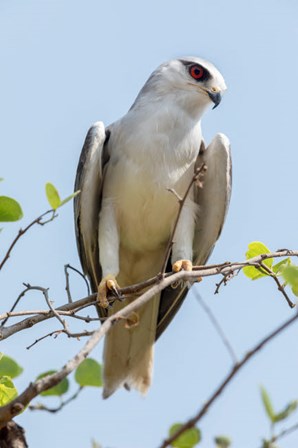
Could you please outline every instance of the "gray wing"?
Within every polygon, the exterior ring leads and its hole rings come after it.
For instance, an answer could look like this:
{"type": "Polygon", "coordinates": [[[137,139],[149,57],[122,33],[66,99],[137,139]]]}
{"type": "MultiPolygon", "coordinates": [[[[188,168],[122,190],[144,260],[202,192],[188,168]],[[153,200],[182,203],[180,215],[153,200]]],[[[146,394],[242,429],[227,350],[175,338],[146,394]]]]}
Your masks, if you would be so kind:
{"type": "Polygon", "coordinates": [[[81,193],[75,197],[74,204],[75,228],[77,245],[82,267],[84,272],[89,278],[92,290],[97,292],[97,286],[101,279],[101,268],[99,262],[98,235],[98,223],[101,204],[101,196],[103,180],[104,168],[109,159],[109,156],[106,144],[109,138],[110,132],[105,130],[103,122],[96,122],[89,130],[86,137],[79,161],[77,171],[75,183],[75,191],[80,190],[81,193]]]}
{"type": "MultiPolygon", "coordinates": [[[[194,197],[195,201],[199,206],[199,214],[196,224],[193,248],[193,264],[198,265],[205,264],[211,254],[215,244],[221,233],[228,208],[230,199],[232,182],[230,144],[228,138],[222,134],[217,134],[206,150],[203,144],[202,145],[195,164],[195,168],[200,166],[204,162],[207,166],[207,171],[204,177],[203,188],[199,188],[195,185],[194,197]]],[[[156,336],[156,340],[169,324],[180,307],[188,291],[187,287],[183,286],[174,289],[170,287],[164,290],[161,296],[156,336]]]]}

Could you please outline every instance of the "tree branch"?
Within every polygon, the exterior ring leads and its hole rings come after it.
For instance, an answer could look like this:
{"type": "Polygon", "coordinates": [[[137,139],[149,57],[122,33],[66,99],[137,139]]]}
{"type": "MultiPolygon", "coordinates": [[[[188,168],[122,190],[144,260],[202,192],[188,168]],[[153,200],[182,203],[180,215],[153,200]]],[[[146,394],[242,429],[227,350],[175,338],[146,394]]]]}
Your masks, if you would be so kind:
{"type": "MultiPolygon", "coordinates": [[[[151,287],[147,292],[150,293],[158,288],[158,292],[171,284],[181,280],[194,282],[200,278],[219,275],[227,276],[241,270],[246,266],[260,266],[261,261],[271,258],[278,258],[290,256],[298,257],[298,251],[293,251],[286,249],[268,254],[262,254],[242,262],[228,262],[203,266],[194,266],[192,271],[183,271],[176,273],[167,273],[164,277],[158,275],[146,281],[127,287],[119,289],[119,293],[125,298],[140,292],[146,288],[151,287]]],[[[3,340],[18,332],[31,327],[36,324],[55,316],[52,311],[43,315],[35,315],[30,317],[10,326],[0,328],[0,340],[3,340]]],[[[80,308],[96,304],[96,294],[93,294],[83,299],[58,307],[55,311],[74,311],[80,308]]],[[[116,297],[110,296],[114,302],[116,297]]]]}
{"type": "Polygon", "coordinates": [[[37,224],[40,225],[44,225],[51,221],[57,216],[54,210],[51,209],[41,215],[35,219],[28,225],[23,229],[20,229],[17,235],[12,242],[7,251],[3,259],[0,264],[0,270],[1,270],[9,258],[12,251],[14,247],[22,236],[32,227],[37,224]],[[49,214],[52,214],[52,217],[50,219],[43,221],[43,218],[49,214]]]}
{"type": "Polygon", "coordinates": [[[249,360],[253,357],[266,345],[270,342],[293,323],[298,319],[298,313],[294,313],[296,314],[290,318],[265,337],[244,355],[242,359],[237,363],[235,363],[231,371],[218,386],[213,393],[200,409],[197,414],[180,427],[180,429],[172,436],[164,440],[160,448],[165,448],[169,446],[182,434],[187,430],[195,426],[209,410],[209,408],[222,393],[229,384],[234,378],[237,373],[246,365],[249,360]]]}
{"type": "Polygon", "coordinates": [[[176,191],[172,189],[168,189],[168,191],[175,195],[178,201],[179,206],[177,215],[174,224],[172,232],[165,252],[165,256],[163,264],[161,270],[161,274],[165,273],[168,261],[174,242],[174,238],[175,234],[184,204],[191,189],[194,183],[198,182],[198,186],[202,187],[202,181],[201,177],[203,177],[207,169],[206,163],[202,163],[196,170],[189,184],[183,197],[180,197],[176,191]]]}
{"type": "Polygon", "coordinates": [[[208,316],[212,324],[219,336],[227,350],[234,365],[235,364],[237,363],[237,357],[235,352],[231,344],[228,339],[219,323],[214,315],[211,310],[202,298],[197,289],[194,289],[194,294],[198,302],[208,316]]]}

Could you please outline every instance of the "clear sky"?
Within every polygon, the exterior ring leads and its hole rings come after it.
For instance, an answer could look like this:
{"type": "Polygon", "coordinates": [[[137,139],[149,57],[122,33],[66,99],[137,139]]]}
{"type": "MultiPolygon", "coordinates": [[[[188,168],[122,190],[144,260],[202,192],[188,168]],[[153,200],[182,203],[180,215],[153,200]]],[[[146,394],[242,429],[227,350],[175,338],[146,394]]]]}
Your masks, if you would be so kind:
{"type": "MultiPolygon", "coordinates": [[[[101,120],[108,124],[126,113],[149,74],[162,62],[173,57],[196,55],[211,60],[223,73],[229,89],[219,108],[206,114],[202,122],[204,137],[208,142],[217,131],[226,132],[232,143],[234,176],[231,206],[224,230],[210,261],[242,260],[249,241],[261,240],[274,250],[281,247],[297,248],[297,155],[298,3],[293,0],[208,1],[192,0],[135,1],[65,0],[0,0],[0,47],[1,69],[0,133],[2,193],[16,197],[23,205],[26,223],[48,208],[43,187],[47,181],[53,182],[65,197],[72,191],[77,161],[87,129],[94,121],[101,120]]],[[[57,415],[26,412],[17,420],[25,427],[30,448],[59,446],[88,447],[93,437],[106,448],[155,448],[166,435],[170,425],[193,415],[230,368],[229,356],[194,296],[190,294],[178,316],[156,346],[154,383],[146,398],[121,390],[107,401],[102,401],[99,389],[86,390],[79,399],[57,415]]],[[[259,385],[263,384],[269,389],[277,409],[298,396],[297,385],[298,359],[296,345],[298,330],[296,325],[270,345],[238,376],[200,424],[204,439],[202,447],[212,447],[212,436],[223,433],[233,437],[235,448],[259,447],[261,437],[268,434],[269,426],[260,402],[259,385]]],[[[63,266],[66,262],[79,267],[73,229],[72,207],[68,204],[48,227],[35,229],[21,241],[5,270],[1,272],[2,294],[1,311],[7,310],[21,289],[23,281],[49,287],[56,305],[65,303],[63,266]]],[[[207,279],[196,288],[218,318],[239,355],[292,313],[269,279],[252,283],[241,274],[214,297],[215,279],[207,279]]],[[[78,350],[82,343],[61,336],[54,340],[47,339],[27,352],[26,346],[59,325],[53,321],[24,332],[3,343],[1,350],[18,359],[26,371],[16,382],[20,391],[42,371],[59,367],[78,350]]],[[[3,252],[21,224],[7,225],[0,235],[3,252]]],[[[24,308],[44,308],[42,298],[33,294],[25,299],[24,308]]],[[[72,285],[75,299],[85,295],[84,286],[74,278],[72,285]]],[[[297,448],[298,433],[282,441],[281,447],[297,448]]],[[[92,354],[101,360],[101,346],[92,354]]]]}

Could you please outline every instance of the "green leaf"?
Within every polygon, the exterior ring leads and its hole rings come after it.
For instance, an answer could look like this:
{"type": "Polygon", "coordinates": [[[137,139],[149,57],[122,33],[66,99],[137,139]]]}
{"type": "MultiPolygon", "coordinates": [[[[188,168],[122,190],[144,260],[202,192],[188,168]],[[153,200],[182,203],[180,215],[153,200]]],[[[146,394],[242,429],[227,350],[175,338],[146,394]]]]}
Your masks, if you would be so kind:
{"type": "Polygon", "coordinates": [[[279,413],[275,415],[274,422],[278,422],[283,420],[290,416],[297,408],[298,404],[298,402],[296,399],[295,401],[291,401],[284,409],[284,410],[279,413]]]}
{"type": "MultiPolygon", "coordinates": [[[[69,382],[67,378],[64,378],[62,381],[55,386],[45,391],[41,392],[40,396],[60,396],[64,394],[68,391],[69,387],[69,382]]],[[[41,374],[36,378],[37,380],[49,375],[56,373],[56,370],[50,370],[41,374]]]]}
{"type": "Polygon", "coordinates": [[[12,222],[20,220],[23,216],[23,212],[21,207],[19,203],[15,200],[9,197],[5,196],[0,196],[0,222],[12,222]]]}
{"type": "Polygon", "coordinates": [[[81,386],[87,386],[102,387],[102,379],[101,366],[98,362],[91,358],[86,358],[77,368],[75,374],[75,381],[81,386]]]}
{"type": "Polygon", "coordinates": [[[4,376],[2,375],[8,376],[12,378],[14,378],[18,376],[23,372],[23,368],[22,367],[18,365],[18,363],[8,356],[2,354],[2,356],[0,360],[0,376],[4,376]]]}
{"type": "Polygon", "coordinates": [[[264,407],[267,414],[267,415],[272,423],[276,422],[275,421],[275,415],[272,403],[268,393],[267,393],[266,389],[262,386],[261,387],[261,396],[264,407]]]}
{"type": "Polygon", "coordinates": [[[14,384],[9,376],[1,376],[0,379],[0,406],[4,406],[5,405],[14,399],[18,394],[17,390],[14,384]]]}
{"type": "Polygon", "coordinates": [[[61,201],[60,206],[60,207],[62,206],[71,200],[79,194],[80,194],[80,190],[79,190],[75,192],[70,195],[61,201]]]}
{"type": "Polygon", "coordinates": [[[52,209],[56,210],[61,204],[61,201],[60,196],[57,189],[56,189],[54,185],[48,182],[47,184],[46,182],[45,188],[47,199],[52,209]]]}
{"type": "Polygon", "coordinates": [[[279,273],[280,275],[283,268],[291,264],[291,259],[289,258],[285,258],[287,259],[282,260],[273,266],[272,267],[273,272],[278,275],[279,273]]]}
{"type": "Polygon", "coordinates": [[[97,441],[93,440],[92,439],[91,444],[92,448],[102,448],[102,444],[101,446],[97,441]]]}
{"type": "Polygon", "coordinates": [[[230,447],[232,442],[230,438],[226,436],[218,436],[217,438],[216,436],[214,440],[216,444],[216,448],[228,448],[230,447]]]}
{"type": "MultiPolygon", "coordinates": [[[[258,256],[258,255],[270,253],[270,251],[263,243],[255,241],[255,242],[250,243],[248,246],[248,250],[246,253],[246,259],[249,259],[258,256]]],[[[253,280],[255,280],[268,275],[265,271],[259,268],[255,268],[254,266],[248,266],[243,268],[243,271],[245,275],[249,278],[253,280]]],[[[265,259],[267,260],[263,260],[263,263],[270,268],[271,268],[273,263],[273,259],[265,259]]]]}
{"type": "MultiPolygon", "coordinates": [[[[187,430],[182,434],[176,440],[172,442],[171,446],[173,447],[180,448],[191,448],[197,445],[201,440],[201,433],[199,429],[195,427],[187,430]]],[[[183,425],[179,423],[175,423],[177,424],[172,425],[169,431],[169,435],[170,437],[174,435],[183,425]]]]}
{"type": "Polygon", "coordinates": [[[294,295],[298,296],[298,266],[296,266],[292,264],[288,265],[289,266],[284,267],[282,271],[282,275],[286,283],[288,283],[291,287],[294,294],[294,295]]]}

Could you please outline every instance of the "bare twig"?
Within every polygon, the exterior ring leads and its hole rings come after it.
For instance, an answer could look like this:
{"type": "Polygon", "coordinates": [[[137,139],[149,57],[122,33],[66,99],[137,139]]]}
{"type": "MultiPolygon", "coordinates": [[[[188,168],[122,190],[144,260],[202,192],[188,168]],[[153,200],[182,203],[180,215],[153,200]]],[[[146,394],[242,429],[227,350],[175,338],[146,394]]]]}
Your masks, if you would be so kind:
{"type": "Polygon", "coordinates": [[[84,274],[79,270],[75,268],[69,264],[66,264],[64,267],[64,271],[66,280],[66,284],[65,289],[67,293],[68,301],[70,303],[73,301],[70,289],[69,276],[69,274],[68,270],[72,270],[73,271],[83,278],[87,288],[87,294],[90,295],[90,293],[91,293],[89,284],[84,274]]]}
{"type": "Polygon", "coordinates": [[[21,298],[27,293],[30,288],[26,287],[19,295],[12,306],[9,312],[6,313],[7,315],[1,324],[0,327],[3,327],[8,320],[10,316],[18,304],[21,298]]]}
{"type": "Polygon", "coordinates": [[[195,182],[197,182],[200,177],[206,172],[207,168],[205,163],[202,163],[196,170],[189,184],[183,197],[180,197],[176,191],[172,189],[167,190],[176,196],[179,206],[177,214],[169,241],[165,252],[165,256],[163,264],[161,270],[161,274],[165,273],[168,261],[174,242],[174,237],[184,204],[190,191],[195,182]]]}
{"type": "Polygon", "coordinates": [[[0,270],[1,270],[9,258],[12,251],[14,247],[22,236],[32,227],[37,224],[40,225],[44,225],[53,220],[56,216],[55,211],[51,209],[41,215],[37,218],[35,219],[23,229],[20,229],[17,235],[12,242],[7,251],[3,259],[0,264],[0,270]],[[49,214],[52,214],[51,218],[43,221],[43,218],[49,214]]]}
{"type": "MultiPolygon", "coordinates": [[[[221,275],[230,275],[241,270],[246,266],[258,266],[263,260],[271,258],[277,258],[290,256],[294,257],[298,257],[298,251],[292,251],[285,249],[285,250],[259,255],[243,262],[227,262],[216,265],[204,266],[194,266],[192,271],[184,271],[176,273],[168,273],[162,276],[160,274],[146,281],[124,288],[120,290],[121,295],[128,297],[152,285],[148,292],[152,291],[157,286],[162,289],[169,285],[181,280],[194,282],[199,278],[221,275]],[[162,282],[166,279],[166,283],[162,282]]],[[[43,315],[40,314],[32,316],[8,327],[0,327],[0,340],[5,339],[16,333],[54,316],[53,311],[43,315]]],[[[96,294],[93,294],[81,300],[58,307],[55,311],[72,311],[80,309],[80,307],[84,307],[96,304],[96,294]]]]}
{"type": "MultiPolygon", "coordinates": [[[[3,320],[7,318],[7,317],[11,318],[12,317],[18,317],[32,315],[46,315],[44,316],[51,315],[48,317],[52,317],[51,311],[49,310],[24,310],[26,311],[12,312],[7,312],[0,315],[0,320],[3,320]]],[[[75,314],[80,310],[78,309],[77,309],[69,311],[63,311],[56,309],[57,313],[62,316],[66,316],[81,320],[83,320],[87,323],[94,321],[99,321],[102,320],[98,317],[82,316],[75,314]]],[[[80,307],[80,309],[82,309],[88,306],[97,304],[96,303],[96,301],[95,301],[85,305],[84,307],[80,307]]]]}
{"type": "Polygon", "coordinates": [[[283,430],[278,434],[272,437],[269,441],[269,443],[273,443],[290,434],[298,430],[298,423],[295,424],[283,430]]]}
{"type": "Polygon", "coordinates": [[[234,364],[238,363],[237,362],[237,357],[235,352],[232,346],[223,330],[215,316],[211,310],[202,298],[197,289],[198,288],[194,288],[193,290],[196,298],[198,302],[204,310],[208,316],[211,322],[227,350],[230,356],[233,363],[234,364]]]}
{"type": "Polygon", "coordinates": [[[76,392],[70,397],[66,400],[61,402],[61,403],[58,407],[54,408],[50,408],[41,403],[37,403],[36,405],[29,405],[29,409],[32,411],[39,410],[37,411],[43,410],[41,411],[46,411],[50,413],[56,413],[60,411],[61,410],[72,401],[76,399],[84,388],[83,386],[80,386],[76,392]]]}
{"type": "Polygon", "coordinates": [[[25,348],[28,350],[30,349],[38,343],[45,339],[49,337],[52,337],[57,338],[60,334],[64,333],[65,334],[69,337],[75,338],[79,340],[82,337],[86,337],[90,336],[95,332],[91,331],[89,332],[85,330],[86,331],[75,333],[70,333],[64,329],[59,329],[61,330],[55,330],[37,339],[32,343],[28,346],[25,348]]]}
{"type": "Polygon", "coordinates": [[[190,419],[184,424],[180,428],[177,432],[170,437],[165,440],[160,446],[160,448],[165,448],[171,445],[174,440],[175,440],[182,434],[187,430],[195,426],[209,410],[209,408],[222,393],[235,376],[244,365],[253,357],[266,345],[298,319],[298,313],[294,313],[296,314],[290,318],[265,337],[251,349],[246,353],[239,362],[235,363],[230,372],[219,385],[212,394],[209,398],[203,405],[196,415],[190,419]]]}

